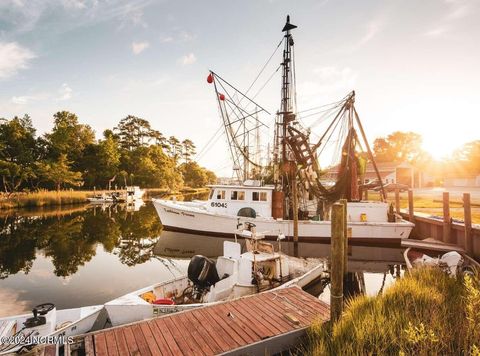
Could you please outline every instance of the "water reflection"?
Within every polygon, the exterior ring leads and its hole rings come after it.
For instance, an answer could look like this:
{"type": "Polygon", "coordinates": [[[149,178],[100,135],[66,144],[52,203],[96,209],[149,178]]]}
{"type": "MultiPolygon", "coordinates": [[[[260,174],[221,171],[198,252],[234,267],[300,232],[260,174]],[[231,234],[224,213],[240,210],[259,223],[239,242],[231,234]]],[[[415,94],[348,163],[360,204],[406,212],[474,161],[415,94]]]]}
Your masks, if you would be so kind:
{"type": "Polygon", "coordinates": [[[4,216],[0,224],[0,278],[4,279],[19,272],[28,274],[36,257],[36,250],[41,250],[44,256],[51,258],[56,276],[66,277],[76,273],[79,267],[91,260],[96,253],[97,244],[101,244],[106,252],[113,252],[118,255],[121,262],[129,266],[146,262],[151,258],[154,245],[163,228],[152,206],[144,206],[135,213],[128,212],[127,207],[115,206],[110,208],[94,207],[65,214],[30,216],[20,215],[4,216]]]}

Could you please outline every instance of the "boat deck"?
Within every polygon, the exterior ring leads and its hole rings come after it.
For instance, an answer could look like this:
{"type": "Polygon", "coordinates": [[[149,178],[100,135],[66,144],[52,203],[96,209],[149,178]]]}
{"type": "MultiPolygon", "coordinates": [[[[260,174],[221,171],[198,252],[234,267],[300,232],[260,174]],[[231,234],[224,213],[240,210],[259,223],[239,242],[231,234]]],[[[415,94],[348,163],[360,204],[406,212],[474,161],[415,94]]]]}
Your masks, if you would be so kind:
{"type": "Polygon", "coordinates": [[[270,291],[226,302],[148,320],[79,336],[76,340],[77,347],[84,348],[86,356],[127,355],[209,355],[228,353],[233,354],[271,354],[288,349],[298,341],[315,319],[325,321],[329,319],[330,313],[328,305],[297,287],[292,287],[274,291],[270,291]]]}

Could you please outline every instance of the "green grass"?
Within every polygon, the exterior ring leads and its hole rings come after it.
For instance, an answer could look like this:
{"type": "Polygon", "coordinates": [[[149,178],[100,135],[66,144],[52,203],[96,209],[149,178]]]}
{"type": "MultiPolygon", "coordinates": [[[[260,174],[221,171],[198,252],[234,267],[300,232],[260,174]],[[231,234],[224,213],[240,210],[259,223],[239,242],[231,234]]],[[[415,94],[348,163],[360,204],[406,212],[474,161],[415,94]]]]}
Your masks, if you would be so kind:
{"type": "Polygon", "coordinates": [[[309,330],[309,341],[302,352],[314,355],[480,355],[480,281],[478,276],[454,279],[437,269],[419,269],[399,280],[378,297],[360,296],[348,301],[341,320],[333,324],[316,322],[309,330]]]}

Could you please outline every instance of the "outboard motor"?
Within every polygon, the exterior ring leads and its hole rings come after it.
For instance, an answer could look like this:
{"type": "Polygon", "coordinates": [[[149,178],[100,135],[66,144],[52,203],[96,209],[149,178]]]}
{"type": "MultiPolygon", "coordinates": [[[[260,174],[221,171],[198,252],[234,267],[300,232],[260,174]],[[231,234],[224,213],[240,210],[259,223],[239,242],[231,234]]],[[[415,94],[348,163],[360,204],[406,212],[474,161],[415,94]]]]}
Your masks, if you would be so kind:
{"type": "Polygon", "coordinates": [[[198,255],[194,255],[191,260],[188,267],[188,277],[193,283],[197,288],[203,289],[212,286],[220,280],[218,273],[216,269],[215,262],[208,258],[204,256],[198,255]]]}
{"type": "Polygon", "coordinates": [[[35,306],[32,311],[33,315],[34,316],[27,319],[24,323],[25,328],[30,329],[34,329],[37,333],[41,335],[45,335],[50,333],[54,331],[56,326],[56,309],[54,303],[45,303],[35,306]]]}

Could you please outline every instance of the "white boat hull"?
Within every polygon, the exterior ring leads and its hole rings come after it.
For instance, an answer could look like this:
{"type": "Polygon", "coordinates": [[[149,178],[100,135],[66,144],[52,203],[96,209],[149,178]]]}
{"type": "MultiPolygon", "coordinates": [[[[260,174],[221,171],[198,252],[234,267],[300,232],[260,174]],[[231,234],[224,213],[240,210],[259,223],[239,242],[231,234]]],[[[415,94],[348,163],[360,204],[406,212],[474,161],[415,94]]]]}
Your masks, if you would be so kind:
{"type": "MultiPolygon", "coordinates": [[[[61,337],[66,342],[68,337],[69,337],[89,332],[92,328],[100,313],[103,308],[103,305],[97,305],[78,308],[58,310],[56,312],[56,329],[52,332],[40,332],[32,334],[32,336],[41,336],[55,338],[61,337]]],[[[7,322],[11,321],[16,323],[15,329],[18,331],[22,328],[25,321],[33,315],[31,314],[26,314],[3,318],[0,318],[0,324],[7,325],[3,322],[7,322]]],[[[20,349],[23,345],[18,345],[18,346],[0,351],[0,355],[10,353],[20,349]]],[[[8,331],[3,328],[1,331],[1,336],[4,337],[11,336],[8,331]]],[[[25,329],[25,335],[28,335],[30,329],[25,329]]],[[[58,340],[53,343],[57,344],[62,340],[58,340]]],[[[2,343],[0,347],[4,346],[2,343]]]]}
{"type": "MultiPolygon", "coordinates": [[[[257,231],[270,231],[271,235],[267,234],[266,239],[275,239],[281,233],[291,240],[293,236],[293,221],[259,217],[255,218],[250,218],[218,214],[202,209],[202,205],[192,203],[183,205],[177,202],[167,200],[153,199],[153,203],[165,230],[226,238],[235,238],[234,232],[238,224],[248,221],[255,223],[257,231]]],[[[352,234],[351,239],[357,242],[371,243],[381,241],[395,243],[408,237],[414,225],[408,221],[402,220],[397,222],[348,222],[348,227],[352,228],[352,234]]],[[[331,234],[331,225],[330,221],[299,220],[298,225],[299,242],[329,242],[331,234]]]]}

